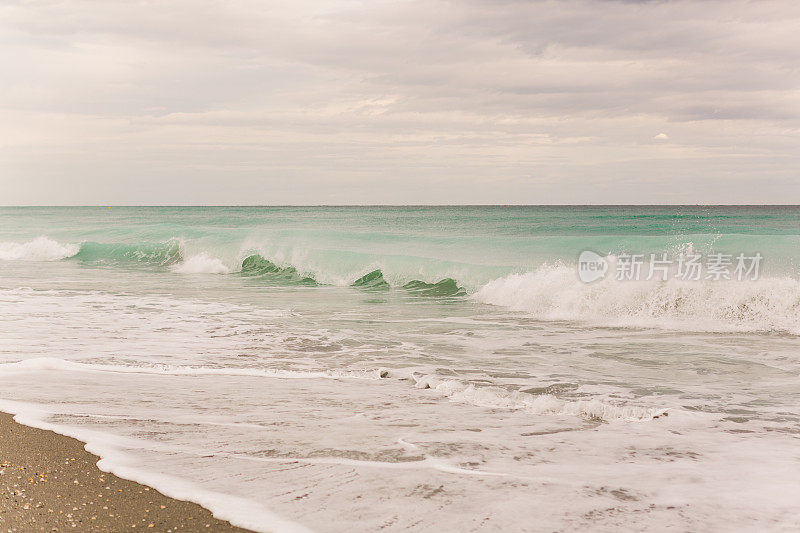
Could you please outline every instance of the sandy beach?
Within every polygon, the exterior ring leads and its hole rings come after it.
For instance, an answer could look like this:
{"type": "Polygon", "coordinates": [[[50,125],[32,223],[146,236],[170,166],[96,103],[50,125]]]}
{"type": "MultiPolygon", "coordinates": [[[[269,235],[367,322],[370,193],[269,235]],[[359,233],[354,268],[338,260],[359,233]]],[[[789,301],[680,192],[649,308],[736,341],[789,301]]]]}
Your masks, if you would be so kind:
{"type": "Polygon", "coordinates": [[[209,511],[193,503],[171,499],[153,489],[101,471],[96,465],[99,458],[84,450],[84,443],[52,432],[24,426],[14,422],[11,415],[0,412],[0,488],[2,495],[0,502],[0,527],[5,531],[118,531],[136,529],[159,531],[248,531],[214,518],[209,511]]]}

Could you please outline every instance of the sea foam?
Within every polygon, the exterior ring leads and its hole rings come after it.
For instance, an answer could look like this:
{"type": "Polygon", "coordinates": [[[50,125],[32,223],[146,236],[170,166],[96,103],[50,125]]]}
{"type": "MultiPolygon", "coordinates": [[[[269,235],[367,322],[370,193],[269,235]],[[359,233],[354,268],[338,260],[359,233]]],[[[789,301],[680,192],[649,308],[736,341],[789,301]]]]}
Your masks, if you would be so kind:
{"type": "Polygon", "coordinates": [[[376,380],[388,376],[388,371],[384,369],[342,370],[335,369],[312,371],[247,367],[227,367],[221,368],[171,365],[163,364],[144,366],[98,364],[66,360],[58,358],[42,357],[36,357],[15,362],[5,363],[0,363],[0,372],[24,372],[48,370],[88,372],[106,372],[139,374],[180,375],[188,375],[201,376],[206,375],[263,377],[289,379],[359,379],[376,380]]]}
{"type": "Polygon", "coordinates": [[[481,387],[451,379],[442,379],[436,376],[411,374],[417,388],[430,388],[455,402],[471,404],[476,406],[497,409],[523,410],[533,414],[578,416],[607,422],[616,421],[647,421],[662,417],[669,411],[664,408],[656,408],[619,404],[614,404],[596,399],[584,400],[562,399],[550,394],[540,394],[536,395],[519,391],[508,391],[499,387],[481,387]]]}
{"type": "Polygon", "coordinates": [[[24,243],[12,242],[4,242],[0,243],[0,260],[11,261],[15,260],[24,261],[56,261],[73,256],[79,252],[81,246],[74,244],[63,244],[44,236],[40,236],[32,240],[24,243]]]}
{"type": "Polygon", "coordinates": [[[473,296],[478,301],[524,312],[537,319],[580,322],[596,326],[621,327],[652,327],[690,331],[710,331],[777,332],[800,334],[800,281],[787,277],[767,277],[754,281],[720,280],[685,281],[677,279],[641,281],[618,281],[610,277],[594,283],[584,283],[579,280],[574,266],[559,264],[542,266],[531,272],[510,275],[496,279],[482,286],[473,296]]]}
{"type": "MultiPolygon", "coordinates": [[[[518,391],[508,391],[498,387],[480,387],[450,379],[442,379],[436,376],[413,373],[408,375],[419,389],[432,389],[453,401],[487,408],[498,409],[524,410],[536,414],[577,416],[606,421],[620,420],[635,421],[646,421],[662,416],[667,410],[635,406],[613,404],[595,399],[587,400],[571,400],[561,399],[549,394],[536,395],[518,391]]],[[[98,364],[64,360],[57,358],[40,357],[0,364],[0,373],[30,372],[51,370],[62,371],[126,373],[137,374],[184,375],[202,376],[206,375],[260,377],[284,379],[336,379],[377,380],[390,377],[397,378],[404,373],[385,369],[303,371],[283,369],[255,368],[219,368],[164,365],[138,366],[98,364]]]]}

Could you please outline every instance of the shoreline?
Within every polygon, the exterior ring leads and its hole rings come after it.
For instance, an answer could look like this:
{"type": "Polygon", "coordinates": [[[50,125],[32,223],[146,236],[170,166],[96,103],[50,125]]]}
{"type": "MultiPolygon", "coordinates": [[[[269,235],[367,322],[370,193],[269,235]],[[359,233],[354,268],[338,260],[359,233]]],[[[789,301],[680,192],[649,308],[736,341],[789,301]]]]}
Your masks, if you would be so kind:
{"type": "Polygon", "coordinates": [[[171,498],[151,487],[101,471],[96,464],[101,458],[86,451],[82,441],[47,430],[27,426],[14,421],[11,414],[0,412],[0,490],[3,496],[0,500],[0,528],[6,531],[115,531],[135,529],[170,532],[181,531],[217,531],[246,533],[250,531],[214,517],[209,510],[195,503],[171,498]]]}

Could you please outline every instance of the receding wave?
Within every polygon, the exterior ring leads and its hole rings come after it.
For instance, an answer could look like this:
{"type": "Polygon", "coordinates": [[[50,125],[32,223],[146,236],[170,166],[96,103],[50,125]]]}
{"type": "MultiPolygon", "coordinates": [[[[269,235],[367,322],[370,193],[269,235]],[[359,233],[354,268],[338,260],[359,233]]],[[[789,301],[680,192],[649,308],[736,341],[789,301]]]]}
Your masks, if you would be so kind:
{"type": "Polygon", "coordinates": [[[616,420],[645,421],[661,417],[668,413],[667,409],[661,409],[630,405],[609,403],[598,400],[562,399],[550,394],[532,394],[520,391],[508,391],[499,387],[488,386],[480,387],[450,379],[442,379],[436,376],[411,374],[417,388],[430,388],[453,401],[489,408],[499,409],[523,410],[533,414],[578,416],[608,422],[616,420]]]}
{"type": "Polygon", "coordinates": [[[532,394],[520,391],[512,391],[490,386],[480,387],[450,379],[442,379],[436,376],[392,371],[384,368],[356,370],[335,369],[321,370],[297,370],[248,367],[227,367],[221,368],[168,365],[164,364],[141,366],[90,363],[45,357],[0,364],[0,372],[65,371],[140,374],[208,376],[213,375],[257,377],[288,379],[380,380],[387,378],[411,377],[418,389],[432,389],[453,401],[494,409],[524,410],[536,414],[544,414],[578,416],[605,421],[622,420],[651,420],[664,415],[667,410],[615,404],[594,400],[571,400],[561,399],[551,394],[532,394]]]}
{"type": "Polygon", "coordinates": [[[350,379],[373,380],[381,379],[388,376],[388,371],[384,369],[346,370],[324,370],[312,371],[247,367],[205,367],[170,365],[164,364],[142,366],[101,364],[80,362],[48,357],[39,357],[8,363],[0,363],[0,371],[10,371],[25,372],[46,370],[92,372],[105,372],[139,374],[180,375],[215,375],[265,377],[288,379],[350,379]]]}
{"type": "Polygon", "coordinates": [[[86,242],[82,243],[78,252],[72,257],[77,260],[91,264],[108,265],[143,264],[154,266],[169,266],[181,262],[184,256],[181,242],[177,239],[172,239],[164,242],[128,244],[124,243],[108,243],[86,242]]]}
{"type": "Polygon", "coordinates": [[[30,241],[21,243],[17,242],[4,242],[0,243],[0,260],[9,261],[56,261],[73,256],[79,252],[80,246],[76,244],[63,244],[44,236],[40,236],[30,241]]]}
{"type": "Polygon", "coordinates": [[[317,285],[317,281],[310,277],[301,275],[296,268],[291,266],[285,267],[281,267],[257,254],[246,257],[242,262],[240,272],[244,276],[261,278],[275,283],[311,286],[317,285]]]}
{"type": "Polygon", "coordinates": [[[707,331],[778,332],[800,334],[800,281],[790,278],[763,278],[756,281],[719,280],[684,281],[672,278],[667,281],[616,281],[611,277],[588,285],[578,280],[574,267],[563,265],[551,265],[523,274],[514,274],[488,282],[473,295],[479,301],[525,312],[538,320],[577,321],[600,326],[619,327],[653,327],[691,331],[707,331]]]}

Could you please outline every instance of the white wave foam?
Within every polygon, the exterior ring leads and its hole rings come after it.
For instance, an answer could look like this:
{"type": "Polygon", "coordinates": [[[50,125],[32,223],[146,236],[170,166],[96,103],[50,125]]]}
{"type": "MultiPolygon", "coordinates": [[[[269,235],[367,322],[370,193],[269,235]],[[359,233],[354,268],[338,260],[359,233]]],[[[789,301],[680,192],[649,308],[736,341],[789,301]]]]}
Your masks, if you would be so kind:
{"type": "Polygon", "coordinates": [[[569,400],[561,399],[549,394],[535,395],[518,391],[509,391],[496,387],[479,387],[453,380],[443,380],[435,376],[411,374],[417,388],[430,388],[454,401],[488,408],[522,410],[536,414],[580,416],[609,422],[617,420],[634,421],[647,421],[664,415],[668,410],[636,406],[612,404],[595,399],[587,400],[569,400]]]}
{"type": "Polygon", "coordinates": [[[473,297],[479,301],[526,312],[539,319],[548,320],[582,321],[600,326],[621,327],[654,327],[692,331],[741,331],[764,332],[774,331],[800,334],[800,281],[790,278],[762,278],[756,281],[719,280],[685,281],[677,279],[644,281],[616,281],[612,276],[593,284],[585,284],[578,279],[575,268],[567,265],[548,265],[524,274],[514,274],[488,282],[473,297]]]}
{"type": "Polygon", "coordinates": [[[10,242],[4,242],[0,243],[0,260],[11,261],[15,260],[24,261],[56,261],[73,256],[79,252],[81,246],[74,244],[61,244],[45,236],[40,236],[32,240],[24,243],[10,242]]]}
{"type": "Polygon", "coordinates": [[[254,368],[219,368],[164,365],[141,366],[109,365],[77,362],[56,358],[43,357],[23,360],[17,362],[0,364],[0,372],[16,371],[25,372],[45,370],[62,370],[90,372],[103,372],[175,375],[215,375],[264,377],[290,379],[358,379],[377,380],[388,376],[388,371],[383,369],[302,371],[278,369],[254,368]]]}
{"type": "Polygon", "coordinates": [[[204,252],[192,256],[182,262],[172,266],[171,268],[174,272],[186,274],[204,273],[211,274],[225,274],[232,271],[219,259],[211,256],[204,252]]]}

